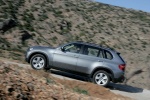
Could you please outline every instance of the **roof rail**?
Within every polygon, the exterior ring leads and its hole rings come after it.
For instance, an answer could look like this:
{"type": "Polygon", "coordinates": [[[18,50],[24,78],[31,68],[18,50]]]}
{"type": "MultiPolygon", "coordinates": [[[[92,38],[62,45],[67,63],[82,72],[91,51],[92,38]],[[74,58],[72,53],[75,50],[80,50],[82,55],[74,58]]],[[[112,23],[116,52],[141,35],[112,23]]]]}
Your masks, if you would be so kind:
{"type": "Polygon", "coordinates": [[[93,43],[82,41],[74,41],[80,43],[84,43],[88,45],[89,43],[89,45],[98,46],[103,48],[108,49],[115,51],[117,51],[115,49],[106,45],[107,46],[98,45],[100,44],[93,43]]]}

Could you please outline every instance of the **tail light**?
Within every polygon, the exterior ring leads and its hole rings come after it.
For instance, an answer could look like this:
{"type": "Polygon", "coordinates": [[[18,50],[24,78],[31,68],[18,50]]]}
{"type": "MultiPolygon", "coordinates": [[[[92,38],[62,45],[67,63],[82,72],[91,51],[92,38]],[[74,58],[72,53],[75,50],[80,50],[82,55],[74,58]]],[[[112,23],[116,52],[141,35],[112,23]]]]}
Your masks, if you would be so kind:
{"type": "Polygon", "coordinates": [[[126,64],[120,64],[119,67],[120,70],[125,71],[125,68],[126,64]]]}

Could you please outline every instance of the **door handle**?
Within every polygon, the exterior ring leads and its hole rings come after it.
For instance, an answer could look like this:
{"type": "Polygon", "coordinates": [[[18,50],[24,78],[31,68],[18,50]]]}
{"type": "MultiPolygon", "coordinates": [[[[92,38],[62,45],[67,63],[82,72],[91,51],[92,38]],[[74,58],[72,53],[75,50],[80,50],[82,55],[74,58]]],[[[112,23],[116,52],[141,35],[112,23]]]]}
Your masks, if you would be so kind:
{"type": "Polygon", "coordinates": [[[73,56],[76,58],[78,58],[78,56],[76,55],[73,56]]]}
{"type": "Polygon", "coordinates": [[[104,61],[98,60],[98,62],[102,62],[104,61]]]}

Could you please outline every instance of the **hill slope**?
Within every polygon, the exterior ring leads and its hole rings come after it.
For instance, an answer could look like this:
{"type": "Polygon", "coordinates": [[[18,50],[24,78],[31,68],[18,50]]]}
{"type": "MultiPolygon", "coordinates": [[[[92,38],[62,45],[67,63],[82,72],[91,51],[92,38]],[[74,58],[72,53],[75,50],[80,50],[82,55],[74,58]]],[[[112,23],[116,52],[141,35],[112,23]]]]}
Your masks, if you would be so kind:
{"type": "Polygon", "coordinates": [[[149,54],[150,48],[150,18],[150,14],[145,12],[132,10],[103,4],[85,0],[39,0],[0,0],[0,22],[1,20],[0,27],[0,56],[8,58],[17,59],[24,59],[24,52],[29,46],[38,45],[47,45],[56,46],[56,45],[71,41],[77,41],[77,40],[95,43],[102,45],[109,46],[115,49],[120,52],[127,62],[127,66],[126,71],[127,71],[127,75],[131,75],[132,72],[142,69],[142,71],[130,79],[127,83],[131,85],[150,89],[150,52],[149,54]],[[12,19],[14,20],[7,20],[12,19]]]}
{"type": "Polygon", "coordinates": [[[26,100],[72,100],[90,100],[110,100],[110,98],[114,100],[119,100],[117,99],[124,100],[131,100],[130,98],[115,94],[109,91],[111,90],[107,89],[106,89],[97,85],[90,83],[76,81],[62,80],[51,76],[50,73],[42,71],[37,71],[27,68],[27,66],[23,67],[20,66],[16,64],[7,64],[4,62],[0,60],[0,80],[1,78],[0,85],[0,99],[5,100],[19,100],[17,99],[26,100]]]}

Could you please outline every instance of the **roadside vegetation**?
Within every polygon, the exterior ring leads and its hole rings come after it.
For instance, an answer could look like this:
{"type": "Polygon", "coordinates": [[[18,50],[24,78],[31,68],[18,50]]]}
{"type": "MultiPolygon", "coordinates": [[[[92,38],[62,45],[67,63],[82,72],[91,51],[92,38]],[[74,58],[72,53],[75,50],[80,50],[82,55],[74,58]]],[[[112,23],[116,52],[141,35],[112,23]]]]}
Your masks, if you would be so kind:
{"type": "Polygon", "coordinates": [[[110,47],[120,52],[125,59],[127,63],[126,73],[128,74],[133,72],[137,69],[143,68],[148,70],[136,76],[129,81],[128,80],[128,84],[139,87],[144,88],[150,89],[150,86],[146,83],[150,84],[149,77],[149,71],[150,59],[149,55],[150,47],[150,38],[149,40],[150,34],[150,14],[142,11],[134,11],[136,10],[122,8],[100,3],[84,0],[38,0],[0,0],[0,56],[6,58],[24,61],[24,56],[26,49],[30,46],[38,45],[51,46],[56,46],[60,44],[72,41],[82,41],[94,43],[107,47],[110,47]]]}

